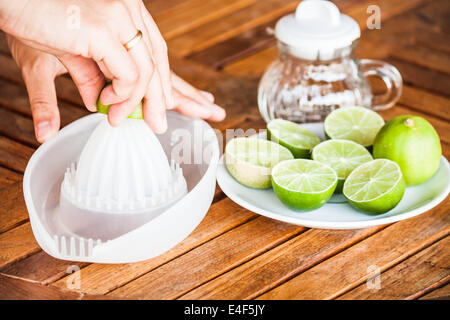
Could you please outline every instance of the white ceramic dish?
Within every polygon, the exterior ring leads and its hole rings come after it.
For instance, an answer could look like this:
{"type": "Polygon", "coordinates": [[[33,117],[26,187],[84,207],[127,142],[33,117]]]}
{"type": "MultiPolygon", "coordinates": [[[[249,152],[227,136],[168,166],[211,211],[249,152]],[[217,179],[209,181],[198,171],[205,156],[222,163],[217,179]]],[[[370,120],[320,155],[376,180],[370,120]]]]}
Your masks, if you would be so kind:
{"type": "MultiPolygon", "coordinates": [[[[425,212],[436,206],[448,196],[450,189],[450,167],[446,158],[442,156],[439,170],[430,180],[418,186],[408,187],[402,200],[395,208],[385,214],[377,215],[371,215],[357,210],[347,203],[342,195],[333,196],[331,200],[320,208],[312,211],[299,212],[290,209],[283,205],[271,189],[259,190],[246,187],[237,182],[228,172],[223,162],[222,156],[217,172],[217,182],[225,194],[236,203],[249,210],[270,218],[294,224],[313,228],[334,229],[356,229],[391,223],[409,218],[425,212]]],[[[303,124],[303,126],[317,134],[323,141],[324,137],[322,123],[303,124]]],[[[257,138],[265,138],[265,134],[261,134],[257,138]]]]}
{"type": "Polygon", "coordinates": [[[185,117],[173,112],[168,112],[169,131],[158,137],[169,160],[173,158],[172,153],[177,154],[181,143],[186,142],[188,157],[194,161],[176,161],[181,164],[189,192],[181,199],[166,210],[155,215],[149,216],[144,220],[134,219],[124,214],[124,219],[115,213],[113,221],[110,214],[107,219],[82,223],[79,225],[67,225],[61,219],[59,198],[60,187],[66,169],[72,162],[76,161],[92,131],[104,115],[98,114],[89,115],[72,123],[64,128],[54,137],[39,147],[30,159],[25,172],[23,183],[24,195],[33,232],[38,243],[44,251],[56,258],[67,260],[103,263],[128,263],[144,260],[163,253],[181,241],[192,232],[205,216],[211,204],[214,195],[217,165],[219,157],[219,147],[215,133],[205,121],[185,117]],[[202,161],[195,160],[194,148],[201,152],[202,161]],[[195,144],[191,141],[183,141],[183,139],[195,139],[195,144]]]}

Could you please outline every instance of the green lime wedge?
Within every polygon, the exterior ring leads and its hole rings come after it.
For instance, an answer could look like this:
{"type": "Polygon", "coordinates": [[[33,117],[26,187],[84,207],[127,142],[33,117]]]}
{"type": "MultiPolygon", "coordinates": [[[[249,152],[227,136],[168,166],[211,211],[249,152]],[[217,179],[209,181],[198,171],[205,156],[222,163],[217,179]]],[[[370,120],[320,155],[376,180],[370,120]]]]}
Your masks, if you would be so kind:
{"type": "MultiPolygon", "coordinates": [[[[128,118],[135,119],[144,119],[143,115],[142,106],[142,102],[140,102],[136,108],[128,115],[128,118]]],[[[108,112],[110,105],[105,105],[101,103],[100,98],[97,101],[97,110],[99,113],[108,114],[108,112]]]]}
{"type": "Polygon", "coordinates": [[[310,158],[310,150],[316,145],[320,143],[320,139],[315,134],[295,123],[290,121],[279,119],[274,119],[267,124],[267,139],[278,143],[286,147],[291,151],[295,158],[310,158]]]}
{"type": "Polygon", "coordinates": [[[384,159],[376,159],[361,165],[350,173],[344,184],[343,193],[352,205],[365,212],[378,214],[387,212],[396,206],[402,198],[405,190],[405,182],[400,168],[398,164],[390,160],[384,159]]]}
{"type": "Polygon", "coordinates": [[[372,145],[376,135],[384,124],[383,118],[375,112],[365,107],[347,107],[345,108],[336,109],[327,116],[324,122],[325,135],[332,139],[340,139],[351,140],[360,144],[367,148],[372,145]]]}
{"type": "Polygon", "coordinates": [[[271,168],[281,161],[294,158],[288,149],[276,143],[267,140],[254,138],[235,138],[227,143],[225,150],[225,163],[229,172],[237,181],[246,186],[259,189],[262,189],[271,187],[271,168]]]}
{"type": "Polygon", "coordinates": [[[328,140],[323,142],[322,142],[315,147],[312,152],[312,159],[326,164],[336,171],[338,178],[338,184],[335,192],[342,192],[343,185],[345,180],[352,171],[360,165],[373,159],[369,151],[364,147],[350,140],[328,140]]]}
{"type": "Polygon", "coordinates": [[[279,199],[287,206],[295,210],[310,210],[318,208],[327,202],[332,195],[336,187],[338,181],[336,172],[329,166],[318,161],[302,159],[295,159],[279,162],[272,170],[272,185],[275,192],[279,199]]]}

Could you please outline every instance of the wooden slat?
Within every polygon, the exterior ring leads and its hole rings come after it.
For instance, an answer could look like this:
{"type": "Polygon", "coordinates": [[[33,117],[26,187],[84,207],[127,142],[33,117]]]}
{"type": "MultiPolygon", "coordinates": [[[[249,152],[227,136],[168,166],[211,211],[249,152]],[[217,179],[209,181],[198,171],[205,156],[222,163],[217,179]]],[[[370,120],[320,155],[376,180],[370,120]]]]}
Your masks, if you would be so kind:
{"type": "MultiPolygon", "coordinates": [[[[31,117],[31,111],[27,92],[25,87],[20,85],[16,84],[0,79],[0,105],[6,108],[31,117]]],[[[63,127],[69,123],[81,117],[90,113],[86,108],[81,108],[73,104],[60,100],[58,103],[61,121],[61,126],[63,127]]]]}
{"type": "MultiPolygon", "coordinates": [[[[205,218],[197,228],[184,240],[179,244],[164,254],[159,256],[142,262],[130,264],[110,265],[92,264],[81,270],[82,281],[80,291],[91,294],[104,294],[135,279],[165,263],[202,244],[254,218],[255,214],[239,206],[227,198],[213,205],[205,218]]],[[[65,278],[53,283],[58,287],[65,287],[65,278]]]]}
{"type": "Polygon", "coordinates": [[[268,34],[268,28],[274,28],[279,16],[277,18],[241,33],[232,38],[216,44],[202,50],[186,56],[187,59],[200,63],[205,64],[216,69],[221,69],[226,65],[230,64],[275,44],[276,40],[274,36],[268,34]]]}
{"type": "Polygon", "coordinates": [[[358,285],[365,282],[371,275],[368,271],[369,266],[376,266],[382,272],[446,235],[450,232],[450,220],[448,216],[449,204],[445,203],[430,212],[421,216],[394,224],[339,254],[312,268],[258,298],[263,299],[332,299],[358,285]]]}
{"type": "Polygon", "coordinates": [[[0,108],[0,120],[1,118],[0,134],[12,139],[26,144],[37,148],[39,144],[36,139],[34,133],[34,128],[32,119],[10,111],[4,108],[0,108]]]}
{"type": "Polygon", "coordinates": [[[0,273],[18,278],[25,279],[43,284],[47,284],[55,281],[67,275],[68,268],[74,266],[81,268],[89,264],[88,263],[60,260],[52,257],[43,251],[39,251],[39,252],[6,267],[0,270],[0,273]]]}
{"type": "Polygon", "coordinates": [[[376,227],[367,229],[351,230],[331,230],[311,229],[248,262],[209,282],[193,290],[180,298],[183,299],[250,299],[255,297],[316,264],[380,230],[383,227],[376,227]]]}
{"type": "Polygon", "coordinates": [[[445,73],[450,74],[450,54],[445,52],[439,51],[419,44],[417,45],[409,45],[401,47],[396,50],[394,49],[391,54],[393,58],[399,59],[405,61],[430,69],[445,73]]]}
{"type": "Polygon", "coordinates": [[[394,65],[400,72],[402,76],[405,83],[437,94],[446,96],[450,98],[450,75],[445,74],[434,70],[429,69],[394,58],[389,58],[385,60],[394,65]]]}
{"type": "Polygon", "coordinates": [[[277,17],[294,9],[299,2],[296,0],[267,0],[257,2],[253,5],[222,18],[203,25],[168,41],[169,50],[174,54],[182,57],[192,53],[197,52],[215,44],[230,38],[236,35],[259,25],[270,21],[277,17]]]}
{"type": "Polygon", "coordinates": [[[258,0],[210,0],[206,1],[202,0],[190,0],[181,3],[159,14],[154,16],[156,22],[165,39],[168,40],[185,33],[199,26],[207,24],[208,22],[215,21],[226,15],[235,14],[233,13],[254,3],[258,0]]]}
{"type": "Polygon", "coordinates": [[[443,286],[434,290],[419,298],[420,300],[439,299],[443,299],[450,300],[450,284],[447,284],[443,286]]]}
{"type": "Polygon", "coordinates": [[[0,136],[0,165],[5,166],[19,172],[24,172],[26,165],[34,150],[31,148],[2,136],[0,136]]]}
{"type": "MultiPolygon", "coordinates": [[[[188,58],[211,66],[216,68],[220,68],[241,58],[246,57],[254,52],[265,48],[275,42],[275,37],[267,34],[266,29],[269,27],[274,27],[280,16],[272,20],[242,33],[228,40],[216,44],[198,52],[188,55],[188,58]]],[[[383,16],[383,27],[381,31],[385,30],[386,21],[398,20],[396,19],[389,19],[406,9],[410,9],[421,4],[424,1],[378,1],[378,5],[381,5],[383,16]]],[[[369,4],[373,4],[373,1],[346,1],[335,1],[335,4],[340,8],[341,12],[353,14],[357,11],[360,23],[362,29],[366,28],[365,20],[367,17],[366,9],[369,4]]],[[[367,32],[363,33],[363,39],[365,39],[364,33],[372,34],[375,33],[380,34],[379,29],[375,32],[367,32]]],[[[377,53],[380,50],[372,50],[377,53]]]]}
{"type": "Polygon", "coordinates": [[[28,222],[4,233],[0,234],[0,269],[8,265],[26,257],[38,251],[39,251],[39,247],[35,240],[33,235],[30,224],[28,222]]]}
{"type": "Polygon", "coordinates": [[[147,8],[152,16],[155,16],[173,8],[174,7],[180,4],[189,1],[187,0],[144,0],[144,3],[147,8]]]}
{"type": "MultiPolygon", "coordinates": [[[[75,85],[71,79],[63,76],[58,76],[55,81],[58,97],[67,101],[75,104],[81,106],[85,106],[81,98],[75,85]]],[[[11,57],[0,54],[0,78],[2,78],[22,85],[24,84],[21,73],[18,67],[15,62],[11,57]]],[[[0,37],[3,36],[1,33],[0,37]]]]}
{"type": "Polygon", "coordinates": [[[17,182],[15,184],[0,190],[0,199],[2,199],[0,206],[0,234],[24,222],[28,219],[28,216],[23,196],[22,186],[22,182],[17,182]]]}
{"type": "Polygon", "coordinates": [[[19,174],[13,171],[9,170],[5,168],[0,167],[0,189],[2,189],[9,185],[10,185],[22,180],[22,175],[19,174]]]}
{"type": "Polygon", "coordinates": [[[174,260],[112,292],[114,296],[143,298],[148,299],[174,299],[207,281],[220,275],[271,248],[283,242],[306,229],[301,227],[262,217],[256,219],[226,233],[174,260]]]}
{"type": "Polygon", "coordinates": [[[434,244],[392,268],[381,274],[380,279],[380,286],[379,290],[370,289],[365,283],[338,298],[341,299],[406,299],[413,298],[416,293],[424,291],[435,283],[447,277],[450,281],[450,257],[448,254],[448,249],[450,245],[450,238],[448,237],[434,244]]]}
{"type": "Polygon", "coordinates": [[[18,299],[33,300],[41,300],[80,299],[81,295],[77,293],[65,291],[55,288],[47,287],[39,284],[10,277],[0,274],[0,300],[14,300],[18,299]]]}
{"type": "Polygon", "coordinates": [[[450,120],[450,99],[440,96],[434,94],[417,88],[405,85],[403,87],[403,92],[399,102],[400,103],[418,111],[436,116],[446,120],[450,120]]]}
{"type": "Polygon", "coordinates": [[[246,78],[255,79],[260,77],[272,61],[276,59],[278,55],[278,49],[275,45],[265,49],[251,55],[245,58],[228,65],[224,69],[224,71],[232,75],[246,78]]]}

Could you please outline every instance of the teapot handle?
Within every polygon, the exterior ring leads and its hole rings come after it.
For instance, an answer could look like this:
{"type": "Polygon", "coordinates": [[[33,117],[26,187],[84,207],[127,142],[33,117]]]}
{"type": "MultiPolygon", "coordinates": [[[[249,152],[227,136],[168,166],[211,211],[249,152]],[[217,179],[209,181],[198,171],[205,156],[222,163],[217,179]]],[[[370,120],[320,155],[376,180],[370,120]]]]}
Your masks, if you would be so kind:
{"type": "Polygon", "coordinates": [[[362,59],[358,61],[359,70],[364,77],[373,76],[377,76],[381,78],[387,87],[387,92],[380,94],[373,95],[371,106],[372,109],[377,110],[384,110],[393,106],[401,96],[402,90],[402,78],[400,72],[392,65],[382,61],[369,59],[362,59]]]}

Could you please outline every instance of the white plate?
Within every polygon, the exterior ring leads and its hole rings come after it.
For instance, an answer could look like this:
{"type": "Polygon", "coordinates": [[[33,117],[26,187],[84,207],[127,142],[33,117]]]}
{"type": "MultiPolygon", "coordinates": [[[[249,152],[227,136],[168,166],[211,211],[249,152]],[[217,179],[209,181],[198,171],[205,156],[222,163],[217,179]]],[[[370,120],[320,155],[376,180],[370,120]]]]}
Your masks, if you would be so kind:
{"type": "MultiPolygon", "coordinates": [[[[442,156],[438,172],[432,178],[420,185],[407,188],[402,200],[395,208],[385,214],[377,215],[371,215],[354,209],[350,204],[342,201],[343,196],[333,196],[331,200],[320,208],[312,211],[293,211],[282,204],[275,194],[272,189],[259,190],[246,187],[237,182],[227,171],[222,158],[217,171],[217,182],[225,194],[236,203],[249,210],[270,218],[294,224],[313,228],[334,229],[356,229],[386,224],[406,219],[424,213],[442,202],[448,196],[450,189],[450,167],[446,158],[442,156]]],[[[302,124],[302,126],[319,135],[324,140],[322,123],[302,124]]]]}

